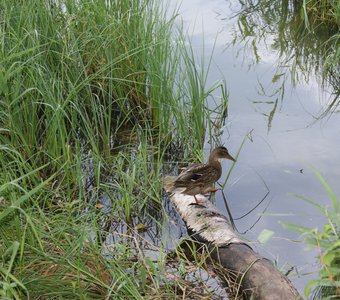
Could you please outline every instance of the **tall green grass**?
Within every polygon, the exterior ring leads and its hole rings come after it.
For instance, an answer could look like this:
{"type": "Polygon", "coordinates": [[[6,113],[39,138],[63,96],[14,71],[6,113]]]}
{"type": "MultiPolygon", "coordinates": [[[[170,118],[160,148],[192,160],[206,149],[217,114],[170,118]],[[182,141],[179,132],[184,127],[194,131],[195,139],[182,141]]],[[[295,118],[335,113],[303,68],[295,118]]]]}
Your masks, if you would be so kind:
{"type": "MultiPolygon", "coordinates": [[[[211,111],[207,110],[207,100],[216,88],[225,94],[225,86],[221,84],[206,88],[206,69],[198,62],[183,33],[174,26],[177,12],[156,1],[100,1],[90,0],[40,1],[36,0],[18,1],[5,0],[0,3],[0,264],[0,297],[6,299],[47,299],[55,297],[70,299],[108,299],[175,298],[176,292],[185,289],[185,281],[181,288],[171,279],[164,263],[166,235],[161,236],[165,229],[166,215],[162,204],[160,179],[163,175],[165,157],[176,155],[180,160],[201,151],[211,111]],[[143,244],[153,245],[156,255],[152,258],[145,254],[143,244]],[[146,228],[145,238],[137,229],[146,228]]],[[[226,109],[228,99],[224,95],[220,108],[226,109]]]]}
{"type": "Polygon", "coordinates": [[[154,4],[150,5],[149,1],[112,1],[107,4],[95,1],[82,1],[81,5],[73,1],[65,1],[63,8],[33,0],[13,5],[5,0],[2,4],[2,12],[4,21],[2,34],[1,77],[1,89],[6,101],[2,101],[2,123],[11,135],[16,137],[17,146],[31,145],[26,151],[29,157],[39,147],[48,147],[54,157],[65,156],[66,142],[80,136],[85,138],[95,150],[105,149],[110,143],[112,134],[122,126],[148,123],[165,136],[171,132],[170,138],[176,139],[181,132],[183,142],[198,143],[191,140],[191,135],[185,135],[184,131],[178,132],[173,125],[193,121],[189,131],[196,132],[195,123],[200,120],[199,134],[202,141],[204,113],[201,106],[191,105],[194,101],[205,101],[201,98],[187,98],[188,94],[174,94],[176,84],[186,85],[195,65],[188,63],[180,73],[174,66],[176,62],[191,60],[173,44],[170,37],[173,19],[166,21],[165,14],[154,4]],[[195,118],[190,117],[194,112],[195,118]]]}

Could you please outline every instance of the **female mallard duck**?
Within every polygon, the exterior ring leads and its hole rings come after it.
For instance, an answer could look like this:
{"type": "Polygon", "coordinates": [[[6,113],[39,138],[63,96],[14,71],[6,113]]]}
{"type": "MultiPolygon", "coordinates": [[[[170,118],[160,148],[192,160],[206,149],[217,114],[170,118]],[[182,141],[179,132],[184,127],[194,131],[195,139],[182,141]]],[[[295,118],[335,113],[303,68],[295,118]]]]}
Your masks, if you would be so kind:
{"type": "Polygon", "coordinates": [[[198,202],[196,195],[199,194],[204,194],[208,192],[215,191],[210,187],[221,177],[222,171],[222,167],[219,160],[224,158],[229,160],[236,161],[228,152],[227,148],[221,146],[216,148],[212,151],[206,164],[195,164],[190,166],[183,171],[181,173],[172,183],[168,190],[170,192],[179,192],[188,195],[194,196],[197,204],[198,202]]]}

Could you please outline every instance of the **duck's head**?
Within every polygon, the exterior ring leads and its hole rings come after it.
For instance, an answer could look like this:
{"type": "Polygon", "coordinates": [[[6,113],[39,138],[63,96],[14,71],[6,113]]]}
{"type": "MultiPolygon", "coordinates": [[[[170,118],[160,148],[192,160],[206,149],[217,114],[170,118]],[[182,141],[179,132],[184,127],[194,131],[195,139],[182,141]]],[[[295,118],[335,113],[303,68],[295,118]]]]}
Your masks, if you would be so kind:
{"type": "Polygon", "coordinates": [[[216,148],[211,152],[209,159],[209,161],[216,161],[220,159],[228,159],[234,161],[236,161],[229,153],[226,147],[222,146],[220,146],[216,148]]]}

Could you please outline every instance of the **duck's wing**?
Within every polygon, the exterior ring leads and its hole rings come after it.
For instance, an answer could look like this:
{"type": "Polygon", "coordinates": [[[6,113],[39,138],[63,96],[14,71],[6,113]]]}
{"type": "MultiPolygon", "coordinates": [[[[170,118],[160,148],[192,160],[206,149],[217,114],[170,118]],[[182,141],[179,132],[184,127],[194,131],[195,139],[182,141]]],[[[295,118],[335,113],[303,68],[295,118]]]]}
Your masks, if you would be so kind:
{"type": "Polygon", "coordinates": [[[203,164],[196,164],[191,166],[182,172],[176,179],[174,183],[175,186],[178,187],[186,186],[190,184],[192,184],[204,182],[214,182],[214,178],[217,176],[218,178],[218,171],[214,168],[211,166],[207,164],[201,165],[203,164]]]}

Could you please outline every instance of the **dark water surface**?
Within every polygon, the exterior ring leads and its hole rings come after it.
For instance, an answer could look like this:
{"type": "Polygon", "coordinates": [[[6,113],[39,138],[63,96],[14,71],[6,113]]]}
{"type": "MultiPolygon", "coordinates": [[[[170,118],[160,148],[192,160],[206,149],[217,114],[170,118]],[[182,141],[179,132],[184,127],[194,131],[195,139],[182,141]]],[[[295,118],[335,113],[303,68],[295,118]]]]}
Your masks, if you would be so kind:
{"type": "MultiPolygon", "coordinates": [[[[202,52],[202,42],[204,38],[204,54],[209,56],[214,46],[213,61],[209,77],[209,83],[225,78],[229,92],[229,111],[227,121],[221,140],[229,149],[232,154],[236,153],[247,133],[252,132],[243,147],[235,167],[223,192],[234,218],[241,216],[249,211],[266,195],[267,187],[270,193],[257,209],[244,218],[235,221],[239,231],[243,232],[249,229],[268,206],[261,219],[244,236],[255,243],[255,249],[265,256],[277,262],[279,268],[286,271],[293,267],[290,277],[296,287],[302,292],[307,282],[316,276],[308,273],[317,269],[316,251],[306,251],[299,235],[283,228],[279,222],[287,222],[322,229],[325,221],[320,212],[302,200],[292,197],[289,193],[301,194],[325,206],[331,206],[331,202],[321,184],[313,173],[312,166],[320,172],[339,198],[340,192],[340,121],[338,113],[322,115],[334,98],[332,85],[321,85],[321,77],[315,75],[315,69],[319,67],[312,58],[301,57],[305,67],[302,71],[293,66],[297,60],[292,51],[291,39],[286,35],[286,40],[278,41],[280,34],[270,31],[272,25],[279,22],[274,13],[268,17],[273,19],[269,25],[259,19],[257,27],[250,25],[247,29],[238,26],[240,19],[240,5],[235,1],[212,0],[208,1],[184,0],[179,9],[184,28],[192,33],[193,46],[199,57],[202,52]],[[258,235],[265,229],[275,232],[273,236],[264,246],[257,242],[258,235]],[[280,42],[286,42],[284,48],[280,42]],[[291,59],[282,59],[285,55],[291,59]]],[[[216,203],[221,210],[226,211],[222,192],[217,192],[216,203]]],[[[231,164],[224,161],[224,179],[231,164]]],[[[206,142],[205,148],[207,157],[211,146],[206,142]]],[[[296,36],[291,23],[290,34],[296,36]]],[[[172,0],[170,5],[175,5],[176,1],[172,0]]],[[[259,18],[255,13],[253,19],[259,18]]]]}

